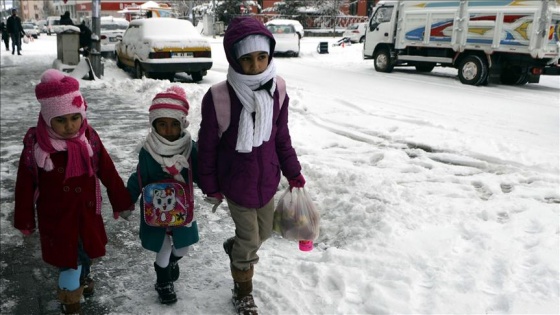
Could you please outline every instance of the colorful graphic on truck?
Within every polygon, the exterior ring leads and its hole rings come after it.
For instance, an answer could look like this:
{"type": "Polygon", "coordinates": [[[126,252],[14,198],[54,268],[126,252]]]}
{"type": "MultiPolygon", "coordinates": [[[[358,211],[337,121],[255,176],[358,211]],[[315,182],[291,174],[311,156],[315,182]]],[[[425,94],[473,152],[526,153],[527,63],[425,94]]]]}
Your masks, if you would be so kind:
{"type": "MultiPolygon", "coordinates": [[[[529,33],[532,27],[533,15],[505,15],[504,18],[500,43],[499,44],[529,46],[529,33]]],[[[493,40],[496,21],[496,15],[470,15],[467,43],[476,44],[476,43],[485,44],[492,44],[493,40]]],[[[451,42],[453,33],[453,20],[448,20],[441,22],[432,24],[430,31],[430,41],[441,42],[451,42]]],[[[406,32],[406,40],[416,40],[420,41],[424,40],[425,27],[419,27],[406,32]]]]}

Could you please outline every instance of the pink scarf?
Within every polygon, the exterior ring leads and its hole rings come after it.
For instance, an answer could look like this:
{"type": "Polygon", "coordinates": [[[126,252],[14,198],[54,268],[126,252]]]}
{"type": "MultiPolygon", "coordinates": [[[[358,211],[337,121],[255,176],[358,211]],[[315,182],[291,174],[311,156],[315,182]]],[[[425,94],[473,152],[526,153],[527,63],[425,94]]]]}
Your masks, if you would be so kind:
{"type": "Polygon", "coordinates": [[[85,135],[85,131],[88,127],[87,119],[84,119],[81,127],[76,135],[70,139],[64,139],[57,135],[52,128],[47,125],[41,115],[39,115],[36,132],[37,142],[35,146],[35,159],[39,167],[51,172],[54,167],[51,159],[50,154],[61,151],[68,151],[68,159],[66,169],[65,179],[80,176],[86,173],[90,176],[94,175],[91,158],[93,155],[93,151],[89,142],[85,135]]]}

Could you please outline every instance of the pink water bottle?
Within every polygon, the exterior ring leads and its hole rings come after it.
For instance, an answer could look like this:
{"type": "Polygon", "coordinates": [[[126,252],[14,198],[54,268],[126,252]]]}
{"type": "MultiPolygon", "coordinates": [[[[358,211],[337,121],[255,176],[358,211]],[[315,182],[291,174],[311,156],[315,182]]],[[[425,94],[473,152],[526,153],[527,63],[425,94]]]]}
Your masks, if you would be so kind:
{"type": "Polygon", "coordinates": [[[299,243],[299,249],[302,251],[311,251],[313,248],[313,241],[311,240],[300,240],[299,243]]]}

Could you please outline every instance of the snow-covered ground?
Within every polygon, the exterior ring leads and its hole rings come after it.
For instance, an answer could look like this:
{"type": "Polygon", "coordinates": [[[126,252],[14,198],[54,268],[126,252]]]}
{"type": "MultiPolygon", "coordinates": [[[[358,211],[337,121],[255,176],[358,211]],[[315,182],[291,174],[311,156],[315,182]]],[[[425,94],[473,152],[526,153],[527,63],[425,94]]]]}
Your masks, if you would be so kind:
{"type": "MultiPolygon", "coordinates": [[[[305,37],[300,58],[277,58],[278,73],[286,79],[290,100],[290,128],[294,145],[299,155],[308,189],[321,213],[321,233],[312,252],[299,252],[297,243],[275,236],[262,246],[254,280],[254,296],[262,314],[559,314],[559,214],[560,196],[559,157],[560,77],[542,77],[540,85],[472,87],[460,84],[454,69],[437,69],[426,75],[405,68],[386,74],[374,72],[372,60],[361,60],[361,45],[329,48],[329,54],[317,54],[318,41],[333,42],[337,39],[305,37]]],[[[94,266],[97,289],[93,299],[111,314],[233,314],[229,298],[232,282],[221,242],[233,234],[234,225],[224,204],[214,214],[196,190],[196,206],[201,240],[181,263],[182,276],[176,284],[179,301],[171,306],[159,306],[153,286],[155,275],[152,267],[155,255],[141,248],[137,235],[139,223],[137,211],[130,222],[112,219],[110,207],[103,208],[109,239],[107,255],[94,266]]],[[[199,84],[192,83],[187,75],[177,75],[177,82],[133,79],[109,60],[105,62],[105,75],[101,80],[80,82],[87,102],[90,124],[97,129],[125,181],[136,165],[135,146],[146,136],[148,124],[147,109],[153,96],[172,84],[180,84],[187,92],[191,107],[189,129],[196,139],[200,118],[200,102],[210,85],[225,79],[227,67],[220,37],[211,38],[215,66],[199,84]]],[[[24,245],[38,249],[38,235],[26,241],[11,224],[15,175],[25,130],[36,123],[39,107],[33,91],[40,75],[56,58],[56,37],[43,36],[23,48],[23,56],[1,53],[1,252],[24,245]]],[[[4,294],[7,287],[19,284],[2,282],[2,313],[9,313],[26,298],[4,294]]],[[[277,193],[278,198],[288,184],[284,179],[277,193]]],[[[57,308],[53,289],[51,311],[57,308]]],[[[28,259],[41,260],[38,251],[28,259]]],[[[10,263],[2,260],[2,269],[10,263]]]]}

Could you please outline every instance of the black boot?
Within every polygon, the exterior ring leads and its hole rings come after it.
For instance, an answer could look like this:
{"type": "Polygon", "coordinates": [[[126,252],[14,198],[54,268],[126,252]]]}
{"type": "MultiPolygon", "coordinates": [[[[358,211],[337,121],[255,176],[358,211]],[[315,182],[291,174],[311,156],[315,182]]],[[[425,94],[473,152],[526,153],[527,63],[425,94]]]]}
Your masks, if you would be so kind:
{"type": "Polygon", "coordinates": [[[173,256],[173,252],[170,257],[170,260],[169,265],[171,269],[170,273],[171,275],[171,281],[175,282],[179,277],[180,275],[180,270],[178,262],[182,257],[178,257],[174,255],[173,256]]]}
{"type": "Polygon", "coordinates": [[[231,263],[232,259],[232,251],[234,243],[235,237],[230,237],[225,241],[223,242],[223,246],[224,250],[229,257],[231,263]]]}
{"type": "Polygon", "coordinates": [[[154,262],[154,266],[156,273],[157,280],[156,281],[155,288],[158,293],[160,303],[165,304],[171,304],[176,302],[177,300],[176,294],[174,290],[174,286],[171,277],[171,269],[169,265],[165,268],[161,268],[154,262]]]}

